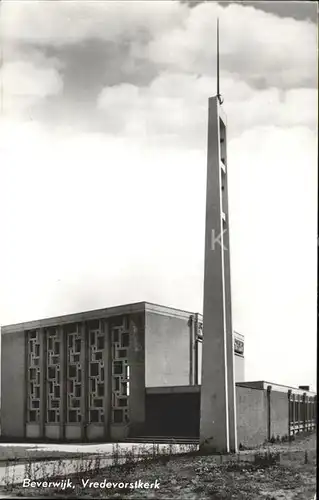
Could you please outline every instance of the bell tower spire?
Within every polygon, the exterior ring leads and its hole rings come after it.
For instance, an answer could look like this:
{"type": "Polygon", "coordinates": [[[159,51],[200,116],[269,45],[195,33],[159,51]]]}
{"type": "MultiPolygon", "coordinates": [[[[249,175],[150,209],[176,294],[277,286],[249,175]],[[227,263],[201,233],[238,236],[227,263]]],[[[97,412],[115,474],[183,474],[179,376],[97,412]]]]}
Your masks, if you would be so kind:
{"type": "Polygon", "coordinates": [[[237,452],[236,395],[236,390],[234,374],[235,365],[234,354],[234,337],[233,333],[230,252],[228,194],[227,131],[227,120],[221,105],[223,100],[220,94],[219,49],[219,23],[217,19],[217,95],[209,99],[208,122],[208,142],[207,165],[205,250],[203,311],[202,377],[201,384],[200,437],[200,447],[204,450],[222,453],[237,452]]]}

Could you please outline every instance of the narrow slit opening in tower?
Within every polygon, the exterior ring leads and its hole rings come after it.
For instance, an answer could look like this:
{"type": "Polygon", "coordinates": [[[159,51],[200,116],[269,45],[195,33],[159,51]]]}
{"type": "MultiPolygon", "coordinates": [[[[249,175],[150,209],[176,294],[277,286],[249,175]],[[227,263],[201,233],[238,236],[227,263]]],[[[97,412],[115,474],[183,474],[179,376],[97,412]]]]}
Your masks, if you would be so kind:
{"type": "Polygon", "coordinates": [[[220,117],[219,121],[220,137],[220,157],[221,161],[225,166],[226,167],[227,166],[226,149],[226,127],[222,119],[220,117]]]}

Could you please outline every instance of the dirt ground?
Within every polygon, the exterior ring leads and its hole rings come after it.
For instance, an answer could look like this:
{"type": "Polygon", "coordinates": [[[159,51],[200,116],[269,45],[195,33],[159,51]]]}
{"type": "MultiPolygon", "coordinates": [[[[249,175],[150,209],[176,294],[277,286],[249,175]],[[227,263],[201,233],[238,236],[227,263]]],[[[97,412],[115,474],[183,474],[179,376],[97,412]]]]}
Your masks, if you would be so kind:
{"type": "Polygon", "coordinates": [[[63,491],[50,488],[15,488],[9,495],[44,497],[48,496],[61,498],[66,496],[89,498],[95,497],[145,499],[219,499],[276,500],[284,499],[291,500],[300,500],[313,499],[316,491],[316,434],[301,438],[291,443],[275,444],[259,448],[254,453],[246,451],[227,460],[215,456],[161,457],[155,462],[143,463],[134,463],[97,471],[91,476],[80,475],[72,478],[73,488],[63,491]],[[153,483],[157,480],[159,484],[159,489],[139,489],[123,488],[83,487],[82,479],[92,482],[131,483],[138,481],[153,483]]]}

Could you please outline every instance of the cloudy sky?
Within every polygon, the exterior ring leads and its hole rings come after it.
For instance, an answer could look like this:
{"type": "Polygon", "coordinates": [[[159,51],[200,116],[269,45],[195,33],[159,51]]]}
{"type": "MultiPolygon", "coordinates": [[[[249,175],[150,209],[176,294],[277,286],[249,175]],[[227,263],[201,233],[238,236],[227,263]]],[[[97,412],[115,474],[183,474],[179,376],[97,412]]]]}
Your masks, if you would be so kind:
{"type": "Polygon", "coordinates": [[[107,2],[81,1],[3,1],[0,6],[1,65],[0,166],[1,253],[0,266],[0,324],[5,324],[143,300],[202,313],[207,125],[207,99],[216,92],[215,18],[220,18],[221,40],[221,85],[228,122],[229,143],[228,147],[233,309],[235,329],[246,336],[246,378],[296,385],[310,383],[314,388],[316,379],[316,277],[317,171],[316,150],[317,116],[316,5],[311,3],[233,4],[144,1],[107,2]]]}

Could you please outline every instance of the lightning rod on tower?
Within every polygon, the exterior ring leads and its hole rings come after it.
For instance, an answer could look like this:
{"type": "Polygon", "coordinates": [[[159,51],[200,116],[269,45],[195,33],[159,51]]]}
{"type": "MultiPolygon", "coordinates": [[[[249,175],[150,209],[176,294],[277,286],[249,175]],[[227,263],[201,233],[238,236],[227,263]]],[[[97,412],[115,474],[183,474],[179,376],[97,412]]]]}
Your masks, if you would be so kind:
{"type": "Polygon", "coordinates": [[[222,104],[224,100],[223,99],[220,93],[220,77],[219,50],[219,18],[217,18],[217,97],[220,104],[222,104]]]}

